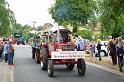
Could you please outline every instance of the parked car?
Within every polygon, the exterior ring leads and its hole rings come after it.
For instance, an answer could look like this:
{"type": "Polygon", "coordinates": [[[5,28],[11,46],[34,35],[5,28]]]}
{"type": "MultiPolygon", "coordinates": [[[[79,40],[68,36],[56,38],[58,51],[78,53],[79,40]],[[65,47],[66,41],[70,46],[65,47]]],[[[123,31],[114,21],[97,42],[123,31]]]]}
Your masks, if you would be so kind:
{"type": "MultiPolygon", "coordinates": [[[[100,42],[101,44],[101,49],[100,54],[103,58],[103,56],[107,56],[108,54],[107,46],[108,42],[109,41],[102,41],[100,42]]],[[[98,51],[96,47],[95,50],[95,55],[98,56],[98,51]]],[[[97,47],[97,44],[96,45],[97,47]]]]}

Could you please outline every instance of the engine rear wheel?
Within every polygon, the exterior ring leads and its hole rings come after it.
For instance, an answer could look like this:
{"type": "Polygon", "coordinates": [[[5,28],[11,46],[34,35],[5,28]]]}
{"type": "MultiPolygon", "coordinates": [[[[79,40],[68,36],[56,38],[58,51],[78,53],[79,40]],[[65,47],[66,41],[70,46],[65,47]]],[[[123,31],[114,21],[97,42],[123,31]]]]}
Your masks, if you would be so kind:
{"type": "Polygon", "coordinates": [[[77,65],[78,71],[79,76],[84,76],[85,74],[86,69],[86,65],[84,59],[78,59],[77,65]]]}
{"type": "Polygon", "coordinates": [[[41,66],[42,70],[47,70],[48,61],[48,57],[47,50],[44,46],[42,49],[42,50],[41,54],[42,52],[41,57],[42,57],[41,60],[41,66]]]}

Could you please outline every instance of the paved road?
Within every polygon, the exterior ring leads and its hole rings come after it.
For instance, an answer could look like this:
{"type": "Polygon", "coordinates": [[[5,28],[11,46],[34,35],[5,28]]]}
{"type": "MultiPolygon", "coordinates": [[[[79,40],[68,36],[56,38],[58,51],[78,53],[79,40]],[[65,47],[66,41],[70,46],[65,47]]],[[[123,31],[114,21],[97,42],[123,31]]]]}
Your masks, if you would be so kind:
{"type": "Polygon", "coordinates": [[[55,66],[55,77],[52,78],[48,77],[47,72],[48,71],[42,71],[39,64],[36,64],[36,61],[32,59],[31,58],[31,48],[28,46],[16,46],[15,51],[15,72],[14,70],[15,74],[15,82],[124,82],[124,78],[121,77],[105,71],[99,69],[94,67],[90,66],[87,65],[87,69],[86,74],[84,77],[78,76],[78,74],[76,68],[72,71],[70,71],[66,70],[66,66],[61,66],[63,65],[57,66],[55,66]]]}

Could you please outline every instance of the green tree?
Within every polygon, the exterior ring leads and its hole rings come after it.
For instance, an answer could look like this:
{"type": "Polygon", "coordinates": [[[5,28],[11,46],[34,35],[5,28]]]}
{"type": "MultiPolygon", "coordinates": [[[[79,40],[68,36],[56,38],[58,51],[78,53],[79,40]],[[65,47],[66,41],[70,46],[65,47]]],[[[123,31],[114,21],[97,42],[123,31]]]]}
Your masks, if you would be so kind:
{"type": "Polygon", "coordinates": [[[95,3],[95,1],[91,0],[55,0],[55,4],[49,9],[49,13],[53,16],[52,17],[55,21],[56,22],[60,25],[67,26],[65,25],[70,25],[76,28],[74,28],[76,31],[77,27],[78,26],[84,26],[87,22],[90,16],[93,13],[92,8],[95,3]]]}
{"type": "Polygon", "coordinates": [[[50,23],[46,23],[43,25],[43,29],[48,29],[54,26],[50,23]]]}
{"type": "Polygon", "coordinates": [[[37,29],[37,31],[42,31],[43,30],[43,26],[38,26],[37,29]]]}
{"type": "Polygon", "coordinates": [[[18,23],[15,25],[14,32],[22,32],[23,26],[21,24],[18,23]]]}
{"type": "Polygon", "coordinates": [[[30,25],[23,25],[18,23],[17,25],[16,23],[15,30],[14,32],[17,33],[22,33],[24,38],[27,39],[30,37],[30,32],[32,28],[30,25]]]}
{"type": "Polygon", "coordinates": [[[30,32],[32,28],[30,25],[24,25],[23,28],[22,32],[25,39],[28,40],[30,37],[30,32]]]}
{"type": "Polygon", "coordinates": [[[93,40],[92,39],[92,34],[93,34],[91,30],[89,29],[82,29],[84,30],[79,30],[77,33],[77,34],[85,39],[93,40]]]}
{"type": "Polygon", "coordinates": [[[11,34],[12,33],[13,27],[15,24],[15,18],[14,14],[9,8],[9,4],[4,0],[0,0],[0,36],[7,36],[11,34]]]}
{"type": "Polygon", "coordinates": [[[102,28],[101,29],[101,35],[103,36],[107,36],[111,35],[115,37],[122,36],[124,35],[124,27],[123,29],[124,23],[124,0],[55,0],[55,4],[49,9],[49,12],[54,20],[60,25],[67,26],[65,25],[70,25],[74,27],[73,31],[74,30],[76,32],[78,26],[86,26],[84,25],[88,23],[88,20],[90,20],[95,28],[98,22],[100,22],[102,28]]]}
{"type": "Polygon", "coordinates": [[[101,16],[101,21],[102,27],[101,32],[102,30],[103,35],[108,35],[106,36],[111,35],[114,37],[123,36],[124,32],[124,27],[123,29],[124,23],[124,10],[123,12],[124,8],[124,0],[101,0],[101,7],[100,8],[101,12],[100,10],[101,16]]]}

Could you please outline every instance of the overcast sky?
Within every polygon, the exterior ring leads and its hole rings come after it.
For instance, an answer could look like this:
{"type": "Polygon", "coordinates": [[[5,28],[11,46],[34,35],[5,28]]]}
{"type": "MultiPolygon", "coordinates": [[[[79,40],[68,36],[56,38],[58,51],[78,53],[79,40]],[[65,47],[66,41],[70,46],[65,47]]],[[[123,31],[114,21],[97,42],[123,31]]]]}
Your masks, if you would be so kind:
{"type": "Polygon", "coordinates": [[[53,0],[7,0],[8,4],[9,2],[10,8],[15,14],[16,19],[18,23],[24,24],[28,24],[32,25],[32,22],[34,21],[38,22],[35,24],[40,25],[42,25],[47,22],[53,23],[53,21],[51,17],[48,12],[48,8],[53,4],[53,0]]]}

